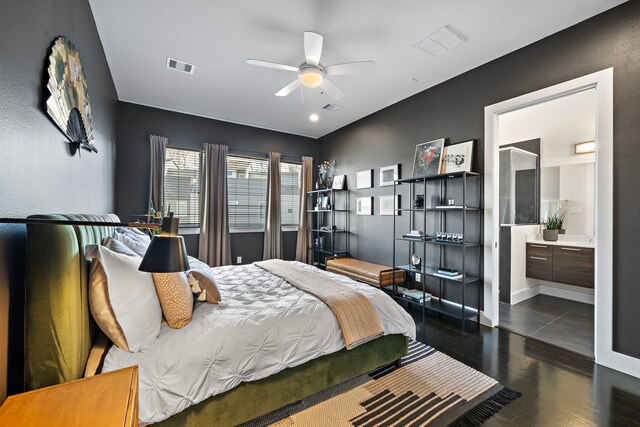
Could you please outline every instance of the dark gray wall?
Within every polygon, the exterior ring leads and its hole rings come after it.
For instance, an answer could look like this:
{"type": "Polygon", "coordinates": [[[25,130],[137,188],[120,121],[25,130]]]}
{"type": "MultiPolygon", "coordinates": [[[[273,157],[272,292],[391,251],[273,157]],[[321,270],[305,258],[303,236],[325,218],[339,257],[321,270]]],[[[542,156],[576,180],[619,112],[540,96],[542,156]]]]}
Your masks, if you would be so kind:
{"type": "MultiPolygon", "coordinates": [[[[229,145],[231,153],[249,151],[263,153],[278,151],[284,156],[290,156],[300,158],[304,155],[318,159],[319,149],[319,141],[314,139],[210,119],[122,102],[118,102],[118,127],[116,173],[116,213],[123,215],[146,213],[148,203],[150,159],[148,135],[155,134],[169,137],[169,147],[201,149],[204,142],[211,142],[229,145]]],[[[232,259],[235,264],[237,256],[243,256],[243,263],[253,262],[262,259],[263,233],[232,233],[231,238],[232,259]]],[[[295,232],[285,232],[283,238],[284,258],[289,259],[295,258],[295,232]]],[[[197,255],[198,235],[186,235],[185,240],[191,255],[197,255]]]]}
{"type": "MultiPolygon", "coordinates": [[[[640,156],[640,1],[631,1],[559,33],[468,72],[378,112],[322,138],[322,158],[337,159],[339,173],[347,173],[349,182],[354,182],[356,171],[396,163],[402,163],[404,178],[411,174],[412,160],[416,144],[444,136],[454,142],[480,138],[474,154],[479,161],[483,151],[484,107],[508,99],[614,66],[614,337],[614,350],[635,357],[640,357],[640,338],[635,320],[640,296],[640,287],[636,284],[640,273],[640,265],[637,261],[637,243],[640,239],[637,217],[640,207],[640,200],[637,196],[637,184],[640,178],[637,160],[640,156]]],[[[387,264],[391,262],[391,233],[380,231],[391,228],[391,217],[352,218],[356,235],[352,239],[352,253],[357,257],[387,264]]],[[[352,196],[388,194],[388,188],[354,191],[352,196]]],[[[482,160],[474,170],[483,171],[482,160]]]]}
{"type": "MultiPolygon", "coordinates": [[[[59,0],[55,1],[26,0],[18,2],[4,1],[0,4],[0,176],[0,216],[24,216],[37,213],[89,213],[109,212],[113,210],[113,195],[116,125],[116,109],[117,96],[89,5],[86,0],[59,0]],[[46,71],[51,45],[55,38],[64,35],[73,42],[80,53],[91,99],[95,142],[99,154],[82,153],[81,158],[69,154],[65,138],[41,107],[49,94],[45,87],[48,78],[46,71]]],[[[0,403],[3,399],[7,390],[12,393],[20,390],[22,378],[22,317],[24,258],[24,227],[0,226],[0,403]],[[9,366],[6,359],[9,347],[9,366]]]]}

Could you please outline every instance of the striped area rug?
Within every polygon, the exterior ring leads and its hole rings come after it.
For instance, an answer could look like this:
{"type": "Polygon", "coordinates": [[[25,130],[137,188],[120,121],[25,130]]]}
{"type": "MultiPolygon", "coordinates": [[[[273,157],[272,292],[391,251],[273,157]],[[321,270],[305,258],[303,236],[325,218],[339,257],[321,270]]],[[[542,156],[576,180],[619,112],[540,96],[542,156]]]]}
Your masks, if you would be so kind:
{"type": "Polygon", "coordinates": [[[494,415],[504,406],[521,395],[506,388],[493,379],[417,341],[410,341],[409,354],[401,360],[400,366],[389,365],[319,393],[243,425],[243,427],[260,427],[264,426],[285,427],[320,427],[335,426],[380,427],[403,426],[411,427],[430,426],[452,426],[457,427],[478,426],[494,415]]]}

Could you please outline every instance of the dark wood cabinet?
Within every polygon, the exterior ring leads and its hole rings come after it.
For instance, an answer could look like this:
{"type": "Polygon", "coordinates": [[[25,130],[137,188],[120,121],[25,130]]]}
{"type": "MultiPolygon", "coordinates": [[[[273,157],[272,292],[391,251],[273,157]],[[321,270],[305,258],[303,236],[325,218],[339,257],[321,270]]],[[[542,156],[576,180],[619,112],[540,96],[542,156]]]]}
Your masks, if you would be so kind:
{"type": "Polygon", "coordinates": [[[594,288],[594,252],[593,248],[589,248],[565,246],[553,246],[553,281],[591,288],[594,288]]]}
{"type": "Polygon", "coordinates": [[[594,249],[590,248],[558,245],[547,245],[531,243],[527,243],[526,254],[526,277],[562,283],[591,288],[594,288],[594,249]]]}

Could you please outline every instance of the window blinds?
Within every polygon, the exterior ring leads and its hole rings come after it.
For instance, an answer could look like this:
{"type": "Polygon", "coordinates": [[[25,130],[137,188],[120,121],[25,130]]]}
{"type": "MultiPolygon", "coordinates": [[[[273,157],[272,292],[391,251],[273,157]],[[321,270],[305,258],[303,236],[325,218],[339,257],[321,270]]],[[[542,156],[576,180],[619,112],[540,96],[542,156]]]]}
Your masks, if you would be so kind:
{"type": "Polygon", "coordinates": [[[165,214],[171,211],[180,218],[180,227],[198,227],[200,223],[202,192],[202,170],[203,152],[183,149],[167,148],[165,165],[164,186],[164,205],[165,214]]]}

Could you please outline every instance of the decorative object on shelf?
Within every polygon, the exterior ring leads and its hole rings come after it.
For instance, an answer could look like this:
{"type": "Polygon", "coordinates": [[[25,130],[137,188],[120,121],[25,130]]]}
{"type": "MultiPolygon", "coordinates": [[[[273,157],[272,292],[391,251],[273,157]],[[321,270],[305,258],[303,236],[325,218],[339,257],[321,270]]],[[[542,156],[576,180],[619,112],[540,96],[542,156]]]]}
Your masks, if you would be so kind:
{"type": "Polygon", "coordinates": [[[364,189],[373,187],[373,169],[361,171],[356,173],[356,189],[364,189]]]}
{"type": "Polygon", "coordinates": [[[461,233],[439,232],[437,232],[436,235],[436,241],[454,243],[461,243],[464,241],[463,237],[465,236],[461,233]]]}
{"type": "Polygon", "coordinates": [[[320,199],[320,204],[319,202],[320,209],[324,210],[328,210],[330,206],[330,197],[328,196],[322,196],[320,199]]]}
{"type": "Polygon", "coordinates": [[[455,144],[444,147],[443,151],[442,160],[441,173],[449,173],[465,171],[471,172],[474,140],[469,141],[455,144]]]}
{"type": "Polygon", "coordinates": [[[411,230],[410,232],[405,234],[402,236],[404,239],[408,239],[420,241],[425,240],[425,237],[422,231],[416,230],[411,230]]]}
{"type": "Polygon", "coordinates": [[[423,194],[419,194],[417,195],[416,195],[414,200],[413,203],[413,208],[423,208],[424,206],[424,196],[423,194]]]}
{"type": "Polygon", "coordinates": [[[319,236],[315,238],[314,243],[314,247],[317,249],[323,249],[324,247],[324,243],[325,237],[323,236],[319,236]]]}
{"type": "Polygon", "coordinates": [[[357,203],[356,210],[356,215],[372,215],[373,197],[358,197],[356,203],[357,203]]]}
{"type": "Polygon", "coordinates": [[[557,241],[558,239],[559,230],[563,228],[563,223],[566,213],[560,213],[560,211],[555,212],[557,213],[549,214],[546,219],[542,224],[544,225],[543,234],[543,239],[546,241],[557,241]]]}
{"type": "Polygon", "coordinates": [[[387,195],[385,196],[379,196],[379,215],[384,216],[399,215],[401,211],[398,211],[400,204],[400,195],[392,196],[394,195],[387,195]]]}
{"type": "Polygon", "coordinates": [[[442,155],[445,139],[443,138],[416,145],[414,160],[413,177],[416,178],[440,174],[442,155]]]}
{"type": "Polygon", "coordinates": [[[342,190],[345,188],[345,184],[346,176],[344,175],[337,175],[333,177],[332,185],[331,188],[333,189],[342,190]]]}
{"type": "Polygon", "coordinates": [[[394,181],[400,179],[400,164],[390,166],[380,167],[379,178],[379,186],[389,186],[393,185],[394,181]]]}
{"type": "Polygon", "coordinates": [[[419,303],[423,303],[430,300],[432,295],[430,293],[426,293],[421,290],[417,289],[407,289],[400,292],[402,296],[412,301],[419,303]]]}
{"type": "Polygon", "coordinates": [[[463,278],[463,275],[456,270],[454,269],[442,267],[432,274],[435,276],[453,280],[458,280],[463,278]]]}
{"type": "Polygon", "coordinates": [[[49,77],[47,87],[51,95],[46,101],[47,113],[69,140],[74,154],[80,148],[98,153],[96,147],[91,143],[93,140],[92,113],[87,85],[79,53],[71,41],[64,37],[58,37],[54,42],[49,59],[48,73],[49,77]]]}
{"type": "Polygon", "coordinates": [[[325,160],[319,165],[318,169],[319,173],[318,175],[318,179],[316,183],[316,190],[324,189],[328,189],[328,172],[331,167],[336,163],[335,161],[331,162],[325,160]]]}
{"type": "Polygon", "coordinates": [[[419,255],[415,254],[413,254],[411,258],[411,267],[414,269],[419,270],[421,269],[422,261],[421,257],[419,255]]]}

